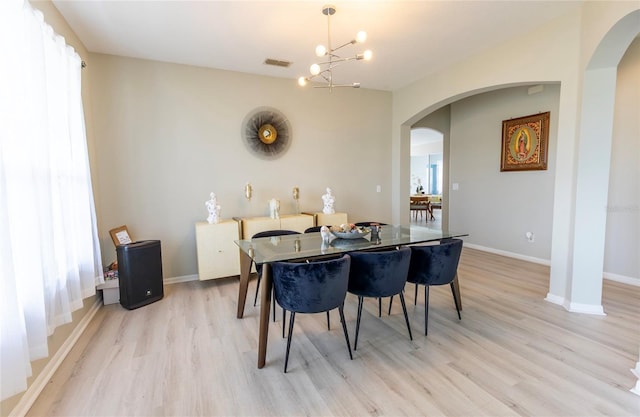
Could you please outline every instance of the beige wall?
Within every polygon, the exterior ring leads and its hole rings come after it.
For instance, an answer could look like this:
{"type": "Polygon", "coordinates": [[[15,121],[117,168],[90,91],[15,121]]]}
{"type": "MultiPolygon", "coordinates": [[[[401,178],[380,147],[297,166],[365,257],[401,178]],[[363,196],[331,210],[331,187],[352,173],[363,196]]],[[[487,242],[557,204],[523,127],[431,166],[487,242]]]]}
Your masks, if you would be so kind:
{"type": "Polygon", "coordinates": [[[492,249],[548,262],[550,258],[551,240],[551,221],[553,210],[553,191],[556,161],[553,157],[548,158],[547,170],[534,171],[500,172],[500,163],[502,127],[503,120],[549,111],[550,121],[548,155],[556,155],[558,110],[560,88],[558,84],[547,84],[541,93],[529,95],[527,87],[514,87],[481,94],[451,104],[450,175],[450,185],[457,183],[459,187],[456,191],[450,186],[449,224],[453,230],[466,230],[470,235],[465,242],[492,249]],[[534,232],[534,242],[529,242],[525,237],[526,232],[534,232]]]}
{"type": "MultiPolygon", "coordinates": [[[[551,271],[550,288],[547,299],[572,310],[598,313],[601,309],[597,280],[601,281],[602,271],[595,267],[584,280],[581,274],[574,275],[575,265],[581,262],[580,258],[595,259],[603,254],[598,254],[598,242],[587,242],[587,250],[577,251],[575,243],[577,232],[575,228],[576,213],[585,211],[583,206],[577,207],[576,200],[578,156],[585,140],[580,133],[583,79],[586,65],[599,43],[613,27],[623,37],[636,32],[630,26],[638,15],[638,4],[631,2],[586,2],[581,11],[563,16],[532,32],[516,36],[507,42],[423,79],[394,92],[393,99],[392,136],[393,215],[394,221],[406,216],[406,202],[400,197],[409,193],[409,172],[404,162],[409,158],[409,127],[434,110],[467,97],[488,91],[512,86],[559,82],[561,86],[558,113],[556,154],[549,157],[556,159],[551,234],[551,271]],[[574,290],[584,285],[589,288],[588,294],[574,290]],[[536,51],[530,54],[518,51],[536,51]]],[[[596,223],[604,221],[601,212],[596,223]]],[[[581,226],[580,231],[588,233],[588,229],[581,226]]]]}
{"type": "Polygon", "coordinates": [[[292,187],[299,186],[301,211],[321,211],[325,187],[331,187],[336,199],[336,211],[348,212],[350,221],[371,220],[390,222],[390,133],[391,93],[362,89],[337,89],[333,91],[300,88],[294,81],[179,65],[104,55],[92,54],[91,105],[94,116],[96,145],[100,158],[97,164],[100,191],[99,214],[104,262],[115,259],[115,251],[107,231],[125,223],[135,239],[161,239],[165,279],[197,274],[194,223],[207,219],[205,204],[210,192],[216,193],[223,217],[268,215],[268,199],[277,198],[281,200],[281,215],[295,212],[292,187]],[[276,108],[288,118],[292,127],[292,144],[286,153],[277,160],[263,160],[250,153],[242,142],[241,129],[243,118],[260,105],[276,108]],[[249,203],[244,197],[243,189],[246,181],[253,185],[253,198],[249,203]],[[375,192],[378,184],[383,192],[375,192]]]}

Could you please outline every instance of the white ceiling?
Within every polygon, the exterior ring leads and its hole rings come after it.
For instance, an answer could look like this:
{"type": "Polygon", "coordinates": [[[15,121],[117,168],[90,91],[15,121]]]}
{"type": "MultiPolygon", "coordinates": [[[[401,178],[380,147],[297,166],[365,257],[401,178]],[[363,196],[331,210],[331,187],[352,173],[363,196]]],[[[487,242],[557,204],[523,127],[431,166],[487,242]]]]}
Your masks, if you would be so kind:
{"type": "MultiPolygon", "coordinates": [[[[327,39],[327,19],[322,13],[323,1],[201,1],[68,0],[51,0],[90,52],[102,53],[222,69],[292,79],[308,75],[308,68],[316,59],[313,48],[327,39]],[[288,69],[263,64],[266,58],[293,61],[288,69]]],[[[351,55],[368,48],[373,51],[373,61],[350,62],[333,70],[336,83],[360,82],[362,87],[392,91],[487,48],[501,43],[518,33],[528,31],[580,6],[581,1],[441,1],[361,0],[357,1],[334,1],[337,12],[331,19],[333,46],[350,41],[359,30],[367,30],[368,39],[365,45],[353,45],[346,48],[351,55]]]]}
{"type": "Polygon", "coordinates": [[[411,143],[411,147],[415,147],[424,145],[430,143],[437,142],[441,142],[443,139],[443,134],[436,130],[429,128],[415,128],[411,130],[411,137],[410,135],[411,143]]]}

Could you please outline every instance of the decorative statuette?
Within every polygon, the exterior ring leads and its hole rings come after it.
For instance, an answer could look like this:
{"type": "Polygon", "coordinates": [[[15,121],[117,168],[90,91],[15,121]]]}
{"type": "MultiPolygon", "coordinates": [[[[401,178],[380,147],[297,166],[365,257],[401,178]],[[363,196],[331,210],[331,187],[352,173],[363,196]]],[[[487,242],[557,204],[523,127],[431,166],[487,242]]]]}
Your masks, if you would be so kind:
{"type": "Polygon", "coordinates": [[[270,217],[273,219],[279,219],[279,216],[280,204],[279,200],[273,198],[269,201],[270,213],[270,217]]]}
{"type": "Polygon", "coordinates": [[[296,210],[296,214],[298,214],[300,213],[299,204],[299,189],[296,185],[294,188],[293,186],[293,190],[292,194],[295,201],[296,210]]]}
{"type": "Polygon", "coordinates": [[[321,227],[320,231],[323,241],[323,242],[327,242],[331,239],[330,238],[332,235],[329,228],[326,225],[321,227]]]}
{"type": "Polygon", "coordinates": [[[206,201],[205,204],[207,208],[209,215],[207,219],[209,224],[215,224],[219,223],[220,215],[220,210],[221,208],[217,201],[216,193],[210,192],[210,200],[206,201]]]}
{"type": "Polygon", "coordinates": [[[326,194],[322,195],[322,199],[324,203],[323,213],[326,214],[334,214],[335,212],[334,205],[335,201],[335,197],[332,194],[332,192],[330,188],[326,188],[326,194]]]}
{"type": "Polygon", "coordinates": [[[248,199],[246,200],[251,200],[252,194],[252,187],[250,183],[248,182],[247,182],[244,189],[245,195],[245,197],[248,199]]]}

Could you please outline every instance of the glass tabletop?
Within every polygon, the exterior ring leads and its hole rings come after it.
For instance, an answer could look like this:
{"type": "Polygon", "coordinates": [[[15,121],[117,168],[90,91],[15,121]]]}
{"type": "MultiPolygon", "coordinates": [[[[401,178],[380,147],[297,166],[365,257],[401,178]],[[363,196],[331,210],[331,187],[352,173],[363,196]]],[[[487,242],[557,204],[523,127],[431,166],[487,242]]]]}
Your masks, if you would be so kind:
{"type": "Polygon", "coordinates": [[[329,240],[324,241],[320,232],[257,238],[250,240],[236,240],[235,243],[250,257],[258,264],[280,261],[290,261],[335,255],[353,251],[381,249],[398,246],[436,241],[449,238],[468,236],[468,234],[443,231],[415,226],[396,226],[389,225],[381,227],[381,231],[376,236],[371,233],[364,237],[355,239],[342,239],[331,236],[329,240]]]}

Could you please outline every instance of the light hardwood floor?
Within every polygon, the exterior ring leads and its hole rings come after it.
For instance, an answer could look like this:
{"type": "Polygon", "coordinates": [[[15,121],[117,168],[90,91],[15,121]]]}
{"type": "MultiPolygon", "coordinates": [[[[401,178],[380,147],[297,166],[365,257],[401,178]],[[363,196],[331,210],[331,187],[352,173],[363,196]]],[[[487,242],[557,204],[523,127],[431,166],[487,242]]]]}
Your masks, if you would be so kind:
{"type": "MultiPolygon", "coordinates": [[[[448,285],[431,289],[429,336],[424,336],[424,302],[420,294],[417,307],[413,305],[413,286],[407,284],[406,295],[414,339],[409,341],[399,301],[394,304],[393,314],[378,318],[376,300],[366,300],[358,349],[350,361],[336,311],[332,313],[332,330],[327,332],[325,314],[297,315],[288,374],[282,373],[286,340],[281,338],[281,315],[271,324],[266,367],[260,370],[256,368],[259,308],[247,303],[244,319],[235,319],[238,279],[183,283],[165,286],[165,299],[130,312],[115,304],[103,307],[30,411],[29,416],[165,416],[210,415],[241,416],[328,415],[493,416],[640,416],[640,397],[628,392],[636,381],[630,370],[638,360],[640,341],[640,288],[606,281],[602,292],[606,317],[569,313],[561,307],[544,301],[549,286],[547,267],[464,248],[459,271],[463,303],[462,321],[458,321],[448,285]]],[[[355,326],[356,297],[348,296],[345,308],[352,343],[355,326]]]]}

